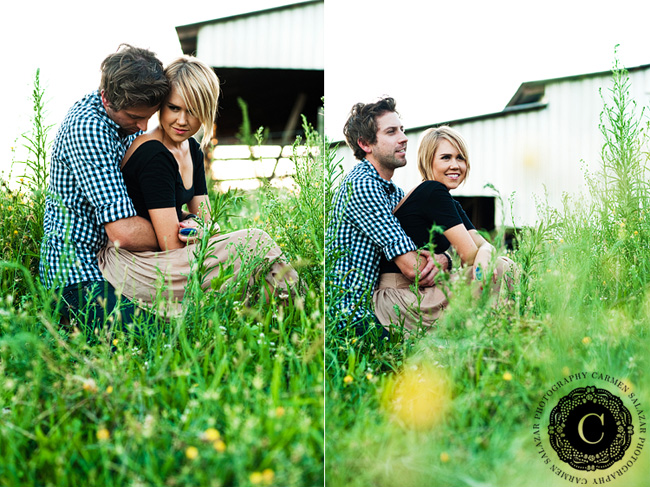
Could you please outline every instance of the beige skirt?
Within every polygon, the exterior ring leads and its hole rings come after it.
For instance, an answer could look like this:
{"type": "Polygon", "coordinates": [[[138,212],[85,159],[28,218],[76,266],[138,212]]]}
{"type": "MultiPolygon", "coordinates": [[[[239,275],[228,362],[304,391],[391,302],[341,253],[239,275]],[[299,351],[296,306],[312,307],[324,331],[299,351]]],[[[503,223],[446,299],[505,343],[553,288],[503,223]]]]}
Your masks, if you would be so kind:
{"type": "Polygon", "coordinates": [[[373,295],[376,316],[382,325],[387,329],[391,326],[396,327],[404,327],[405,331],[412,331],[420,326],[420,318],[423,327],[431,327],[447,305],[448,301],[445,289],[438,285],[430,287],[412,290],[413,282],[400,273],[385,273],[380,275],[378,285],[373,295]]]}
{"type": "MultiPolygon", "coordinates": [[[[451,295],[449,288],[439,285],[411,290],[413,283],[400,273],[380,274],[378,286],[373,295],[376,316],[382,325],[387,329],[391,326],[404,327],[405,331],[412,331],[420,327],[420,318],[423,327],[430,330],[434,323],[441,315],[446,306],[451,295]]],[[[504,291],[513,289],[513,285],[518,279],[518,268],[512,260],[504,256],[496,257],[496,264],[490,285],[490,293],[498,297],[497,304],[507,300],[504,291]]],[[[473,270],[472,265],[450,275],[450,280],[454,282],[461,277],[470,283],[473,278],[473,270]]],[[[477,287],[476,293],[480,293],[482,288],[477,287]]]]}
{"type": "MultiPolygon", "coordinates": [[[[138,301],[146,305],[164,302],[167,312],[175,313],[179,312],[190,273],[197,272],[194,255],[198,244],[189,244],[183,248],[164,251],[153,251],[133,252],[117,247],[110,243],[98,253],[99,267],[105,279],[113,285],[120,294],[134,301],[138,301]]],[[[227,266],[232,275],[219,280],[221,289],[233,279],[238,279],[243,267],[249,274],[249,285],[256,281],[258,269],[254,269],[248,264],[262,259],[270,264],[270,268],[264,277],[270,287],[279,297],[287,297],[298,282],[297,272],[284,260],[280,249],[267,233],[257,229],[250,229],[214,236],[209,239],[209,255],[204,264],[210,270],[203,279],[202,285],[204,289],[209,288],[223,266],[227,266]]]]}

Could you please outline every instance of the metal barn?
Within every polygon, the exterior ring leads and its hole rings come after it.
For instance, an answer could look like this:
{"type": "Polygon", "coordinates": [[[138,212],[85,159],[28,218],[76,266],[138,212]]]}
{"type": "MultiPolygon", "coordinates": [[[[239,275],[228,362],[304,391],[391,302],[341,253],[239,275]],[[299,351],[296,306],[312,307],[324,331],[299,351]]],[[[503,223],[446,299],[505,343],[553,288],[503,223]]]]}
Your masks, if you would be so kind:
{"type": "Polygon", "coordinates": [[[238,143],[237,134],[242,123],[242,114],[238,101],[239,97],[247,103],[252,131],[263,125],[267,129],[270,143],[284,144],[292,142],[296,135],[301,133],[301,114],[315,127],[322,127],[321,112],[324,89],[324,0],[312,0],[203,22],[176,27],[182,50],[186,54],[195,55],[212,66],[222,82],[222,94],[216,134],[220,144],[230,145],[238,143]]]}
{"type": "MultiPolygon", "coordinates": [[[[452,193],[461,203],[476,226],[488,230],[501,225],[508,227],[534,224],[538,216],[537,208],[539,200],[559,208],[564,194],[581,197],[586,189],[584,171],[595,173],[600,168],[603,139],[599,126],[604,99],[611,106],[609,91],[612,85],[611,71],[606,71],[523,83],[502,111],[464,119],[445,121],[406,130],[409,140],[406,167],[395,171],[394,181],[407,192],[421,181],[417,166],[417,150],[422,132],[430,127],[447,124],[458,130],[465,138],[469,146],[471,171],[468,182],[452,193]],[[500,205],[494,191],[485,185],[492,184],[498,191],[504,203],[500,205]]],[[[631,84],[630,97],[635,100],[639,109],[650,101],[650,64],[628,69],[631,84]]],[[[356,162],[351,151],[342,142],[338,155],[344,157],[343,163],[346,173],[356,162]]]]}

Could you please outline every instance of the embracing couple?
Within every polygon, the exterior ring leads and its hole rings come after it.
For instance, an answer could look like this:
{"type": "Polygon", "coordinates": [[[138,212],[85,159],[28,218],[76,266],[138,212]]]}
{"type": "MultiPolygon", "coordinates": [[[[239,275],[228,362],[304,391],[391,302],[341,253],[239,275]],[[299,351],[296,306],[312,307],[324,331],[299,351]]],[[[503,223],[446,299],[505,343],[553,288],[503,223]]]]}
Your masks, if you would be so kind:
{"type": "Polygon", "coordinates": [[[172,303],[168,313],[178,312],[193,265],[197,243],[202,231],[212,229],[207,263],[213,270],[202,280],[205,289],[219,272],[219,264],[232,264],[235,278],[242,267],[242,259],[255,255],[272,264],[265,277],[270,289],[282,296],[288,295],[299,278],[282,256],[280,249],[264,231],[251,229],[220,235],[218,225],[212,224],[203,153],[210,141],[220,93],[219,81],[212,68],[195,58],[183,56],[164,67],[153,52],[123,44],[102,62],[100,88],[79,101],[71,108],[56,135],[51,156],[50,177],[44,220],[44,238],[41,248],[40,274],[43,283],[61,293],[62,322],[81,321],[80,312],[91,327],[101,327],[107,319],[129,324],[139,315],[139,322],[153,323],[152,306],[161,293],[172,303]],[[158,111],[159,125],[146,134],[148,121],[158,111]],[[203,140],[200,145],[193,137],[202,129],[203,140]]]}
{"type": "MultiPolygon", "coordinates": [[[[468,280],[491,281],[492,290],[498,294],[503,279],[511,286],[516,267],[507,257],[493,255],[496,250],[476,230],[459,203],[449,194],[467,179],[470,167],[466,143],[458,132],[446,126],[429,129],[423,134],[418,151],[418,168],[423,181],[405,197],[404,192],[391,181],[395,170],[406,165],[407,138],[393,99],[388,97],[374,103],[354,105],[344,128],[345,140],[359,161],[344,179],[336,196],[330,228],[330,252],[336,260],[333,281],[341,296],[338,306],[343,322],[353,327],[359,335],[375,329],[385,336],[391,327],[402,327],[407,333],[421,325],[429,330],[448,303],[449,291],[435,275],[439,272],[451,272],[453,262],[448,250],[453,248],[465,269],[462,273],[468,280]],[[435,255],[425,249],[431,242],[434,246],[435,255]],[[442,233],[431,230],[435,227],[441,228],[442,233]],[[372,292],[372,306],[367,297],[372,292]]],[[[457,279],[460,273],[453,273],[452,278],[457,279]]]]}

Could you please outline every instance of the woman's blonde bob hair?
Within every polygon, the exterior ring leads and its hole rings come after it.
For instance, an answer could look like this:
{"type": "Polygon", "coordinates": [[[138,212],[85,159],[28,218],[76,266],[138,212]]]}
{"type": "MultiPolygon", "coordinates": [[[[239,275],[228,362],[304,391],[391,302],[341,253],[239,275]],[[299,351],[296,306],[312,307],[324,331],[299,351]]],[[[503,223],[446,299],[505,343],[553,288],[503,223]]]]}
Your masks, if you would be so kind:
{"type": "Polygon", "coordinates": [[[203,134],[201,147],[204,151],[211,142],[213,125],[216,119],[218,108],[218,100],[220,93],[219,79],[210,66],[191,56],[182,56],[169,64],[165,69],[165,73],[172,87],[176,88],[188,109],[201,123],[203,134]]]}
{"type": "Polygon", "coordinates": [[[470,170],[470,161],[466,143],[460,133],[448,126],[441,126],[436,128],[431,128],[425,131],[420,141],[417,158],[419,170],[423,180],[433,180],[433,160],[441,140],[446,140],[452,144],[459,153],[465,159],[466,165],[466,172],[464,182],[466,181],[470,170]]]}

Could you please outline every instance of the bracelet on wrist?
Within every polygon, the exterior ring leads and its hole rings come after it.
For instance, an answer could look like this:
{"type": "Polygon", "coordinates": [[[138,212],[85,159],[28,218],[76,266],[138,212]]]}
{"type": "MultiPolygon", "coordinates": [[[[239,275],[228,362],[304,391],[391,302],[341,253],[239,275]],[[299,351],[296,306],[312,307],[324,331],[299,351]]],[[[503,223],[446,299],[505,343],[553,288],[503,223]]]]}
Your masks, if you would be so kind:
{"type": "Polygon", "coordinates": [[[191,213],[189,214],[185,217],[185,220],[194,219],[198,219],[198,216],[194,214],[191,213]]]}

